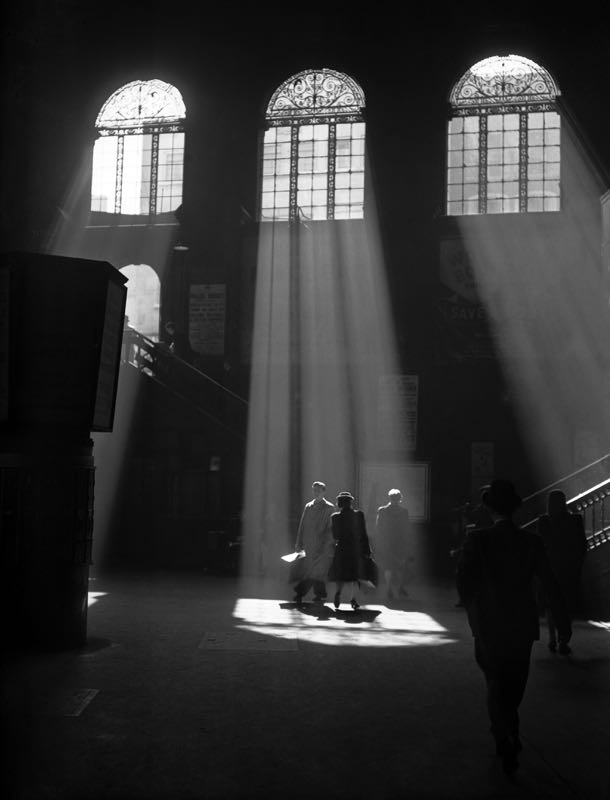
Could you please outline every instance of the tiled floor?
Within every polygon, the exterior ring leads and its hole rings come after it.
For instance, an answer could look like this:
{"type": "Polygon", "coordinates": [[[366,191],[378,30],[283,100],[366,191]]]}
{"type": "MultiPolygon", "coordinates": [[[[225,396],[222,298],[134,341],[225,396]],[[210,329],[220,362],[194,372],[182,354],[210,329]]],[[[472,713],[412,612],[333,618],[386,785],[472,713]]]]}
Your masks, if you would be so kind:
{"type": "Polygon", "coordinates": [[[473,660],[471,634],[451,586],[415,585],[408,600],[387,602],[380,594],[368,594],[361,612],[352,612],[346,602],[337,614],[332,606],[295,608],[288,586],[181,574],[132,575],[92,579],[87,644],[82,650],[11,657],[5,670],[5,797],[33,800],[52,798],[78,800],[181,800],[185,798],[351,798],[433,800],[503,798],[610,799],[610,632],[607,627],[575,620],[572,656],[551,655],[542,642],[535,645],[530,679],[522,710],[524,750],[517,779],[511,784],[503,774],[488,732],[482,678],[473,660]]]}

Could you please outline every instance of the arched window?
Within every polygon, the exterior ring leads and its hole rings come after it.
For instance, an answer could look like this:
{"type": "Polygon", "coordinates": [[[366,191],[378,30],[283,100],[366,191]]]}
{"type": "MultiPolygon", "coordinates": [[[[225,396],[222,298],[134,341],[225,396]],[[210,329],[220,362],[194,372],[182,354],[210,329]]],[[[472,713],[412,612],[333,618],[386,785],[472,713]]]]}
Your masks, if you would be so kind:
{"type": "Polygon", "coordinates": [[[180,94],[173,86],[158,80],[133,81],[119,89],[106,101],[96,120],[96,128],[99,135],[94,146],[91,197],[91,210],[113,214],[154,216],[176,210],[182,201],[184,146],[183,122],[185,118],[185,107],[180,94]]]}
{"type": "Polygon", "coordinates": [[[453,88],[450,97],[452,115],[448,127],[447,193],[447,215],[552,211],[560,211],[560,120],[556,104],[559,89],[547,71],[530,60],[516,55],[490,57],[479,62],[469,69],[453,88]]]}
{"type": "Polygon", "coordinates": [[[363,91],[355,81],[347,75],[328,69],[302,71],[285,81],[273,94],[266,112],[267,127],[264,137],[260,218],[264,220],[291,220],[300,217],[317,220],[348,219],[362,218],[364,205],[364,174],[365,128],[362,113],[365,104],[363,91]]]}
{"type": "Polygon", "coordinates": [[[154,340],[158,340],[160,321],[160,280],[154,269],[144,264],[132,264],[120,268],[120,272],[128,278],[125,314],[129,325],[142,334],[154,340]]]}

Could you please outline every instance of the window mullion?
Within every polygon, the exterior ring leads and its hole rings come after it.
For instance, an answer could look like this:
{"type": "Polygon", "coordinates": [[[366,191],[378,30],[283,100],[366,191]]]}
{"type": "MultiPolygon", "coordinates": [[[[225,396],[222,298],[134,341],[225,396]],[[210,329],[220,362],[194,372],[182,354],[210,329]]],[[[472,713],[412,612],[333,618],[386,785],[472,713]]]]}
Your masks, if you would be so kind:
{"type": "Polygon", "coordinates": [[[116,214],[120,214],[122,210],[122,190],[123,174],[124,152],[124,135],[118,136],[116,163],[116,177],[114,210],[116,214]]]}
{"type": "Polygon", "coordinates": [[[298,162],[299,128],[298,124],[292,124],[291,129],[290,168],[289,220],[294,221],[298,219],[297,191],[298,179],[298,162]]]}
{"type": "Polygon", "coordinates": [[[328,128],[328,145],[327,168],[327,219],[334,219],[335,203],[335,180],[336,158],[336,124],[334,121],[329,123],[328,128]]]}
{"type": "Polygon", "coordinates": [[[487,211],[487,170],[488,136],[487,115],[481,114],[479,118],[479,213],[484,215],[487,211]]]}
{"type": "Polygon", "coordinates": [[[159,146],[159,133],[152,133],[151,152],[151,163],[149,195],[149,212],[151,216],[155,216],[157,211],[157,190],[158,168],[159,146]]]}
{"type": "Polygon", "coordinates": [[[527,212],[528,190],[528,111],[520,112],[519,119],[519,212],[527,212]]]}

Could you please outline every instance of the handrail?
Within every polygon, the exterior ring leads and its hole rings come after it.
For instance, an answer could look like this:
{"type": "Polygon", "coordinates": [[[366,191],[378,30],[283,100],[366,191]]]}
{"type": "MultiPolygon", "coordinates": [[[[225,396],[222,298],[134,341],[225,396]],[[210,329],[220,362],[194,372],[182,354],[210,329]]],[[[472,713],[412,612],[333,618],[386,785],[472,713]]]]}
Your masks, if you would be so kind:
{"type": "MultiPolygon", "coordinates": [[[[205,373],[195,367],[191,364],[170,351],[164,348],[162,344],[151,339],[130,326],[124,330],[124,341],[126,333],[132,343],[142,341],[146,344],[146,349],[154,351],[157,355],[161,354],[165,357],[178,360],[181,366],[190,370],[198,376],[198,378],[202,377],[224,393],[232,397],[239,402],[248,407],[249,401],[242,397],[215,380],[205,373]]],[[[140,369],[140,366],[135,359],[130,359],[129,356],[125,359],[140,369]]]]}
{"type": "Polygon", "coordinates": [[[609,453],[577,470],[540,489],[523,499],[524,503],[542,494],[550,491],[555,487],[583,473],[610,458],[610,453],[609,453]]]}
{"type": "Polygon", "coordinates": [[[170,351],[166,344],[157,342],[128,326],[124,331],[122,360],[140,371],[182,400],[191,404],[201,413],[232,434],[244,440],[247,422],[248,401],[170,351]]]}

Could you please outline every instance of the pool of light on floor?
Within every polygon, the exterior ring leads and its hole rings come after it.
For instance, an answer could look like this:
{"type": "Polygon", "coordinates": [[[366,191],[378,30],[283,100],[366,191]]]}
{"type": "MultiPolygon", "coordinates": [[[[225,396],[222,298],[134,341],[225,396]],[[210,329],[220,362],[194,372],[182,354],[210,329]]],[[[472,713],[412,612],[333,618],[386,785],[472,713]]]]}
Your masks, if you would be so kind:
{"type": "Polygon", "coordinates": [[[449,637],[447,629],[426,613],[389,608],[384,605],[368,604],[362,609],[362,614],[349,611],[335,615],[333,607],[327,604],[317,612],[310,605],[305,613],[291,604],[283,603],[277,599],[239,598],[233,612],[237,628],[282,638],[296,638],[300,641],[335,646],[387,647],[434,646],[453,643],[458,640],[449,637]]]}

